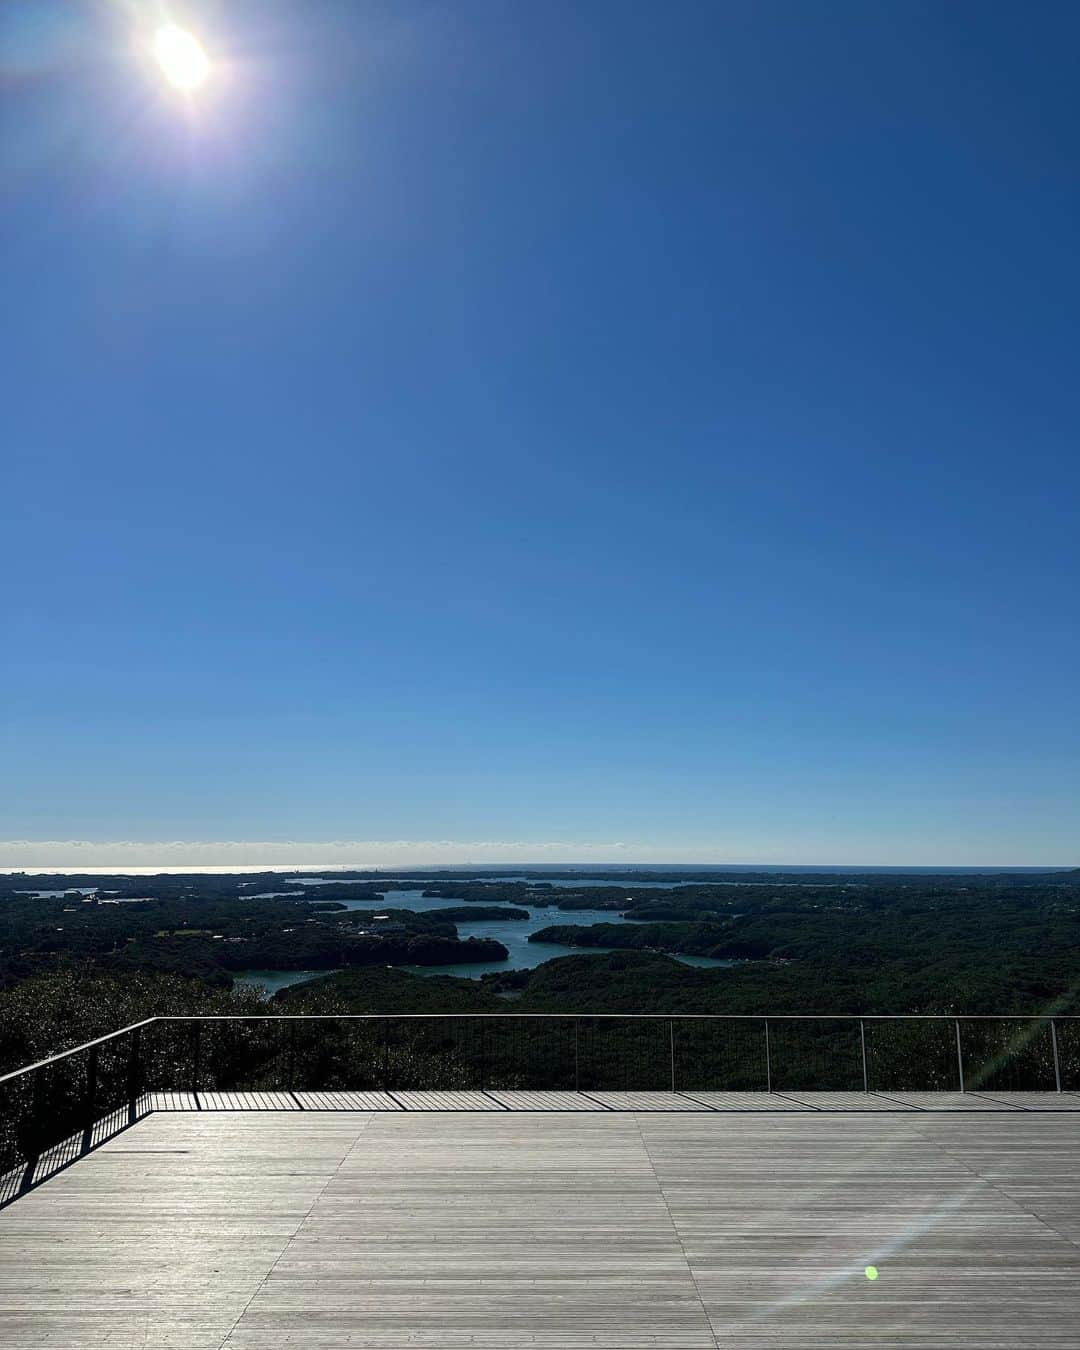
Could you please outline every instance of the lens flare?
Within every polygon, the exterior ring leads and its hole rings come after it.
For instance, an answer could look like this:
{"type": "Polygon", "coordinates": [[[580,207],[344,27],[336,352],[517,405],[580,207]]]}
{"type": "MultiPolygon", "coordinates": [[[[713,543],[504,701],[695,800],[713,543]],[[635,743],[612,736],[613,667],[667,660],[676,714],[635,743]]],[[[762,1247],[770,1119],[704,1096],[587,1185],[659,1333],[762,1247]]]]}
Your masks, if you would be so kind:
{"type": "Polygon", "coordinates": [[[170,23],[157,30],[152,43],[153,54],[165,78],[177,88],[187,92],[195,90],[205,82],[210,73],[210,60],[198,40],[191,32],[170,23]]]}
{"type": "Polygon", "coordinates": [[[864,1273],[867,1280],[872,1281],[877,1280],[879,1272],[876,1266],[872,1265],[869,1265],[865,1267],[864,1273]]]}

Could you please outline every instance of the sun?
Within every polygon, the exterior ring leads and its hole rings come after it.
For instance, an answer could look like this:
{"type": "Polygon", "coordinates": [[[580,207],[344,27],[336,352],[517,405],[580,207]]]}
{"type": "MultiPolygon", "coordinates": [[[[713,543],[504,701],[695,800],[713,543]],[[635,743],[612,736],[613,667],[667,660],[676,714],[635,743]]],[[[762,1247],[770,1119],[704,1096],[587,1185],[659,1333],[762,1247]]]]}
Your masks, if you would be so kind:
{"type": "Polygon", "coordinates": [[[201,44],[191,32],[173,24],[169,24],[157,29],[152,42],[153,54],[165,78],[177,88],[186,92],[194,91],[204,84],[211,72],[210,60],[201,44]]]}

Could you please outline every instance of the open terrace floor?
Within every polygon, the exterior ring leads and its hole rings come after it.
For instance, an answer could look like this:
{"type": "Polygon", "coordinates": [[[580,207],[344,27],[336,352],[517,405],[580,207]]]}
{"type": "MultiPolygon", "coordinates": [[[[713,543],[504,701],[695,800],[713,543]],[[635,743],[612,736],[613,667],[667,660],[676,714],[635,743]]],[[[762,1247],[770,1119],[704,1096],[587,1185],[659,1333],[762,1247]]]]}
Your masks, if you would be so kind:
{"type": "Polygon", "coordinates": [[[0,1344],[7,1349],[329,1350],[347,1346],[399,1350],[557,1350],[907,1348],[978,1350],[1077,1346],[1080,1309],[1080,1096],[806,1094],[762,1100],[757,1094],[517,1094],[227,1094],[172,1095],[143,1104],[154,1108],[0,1210],[0,1344]]]}

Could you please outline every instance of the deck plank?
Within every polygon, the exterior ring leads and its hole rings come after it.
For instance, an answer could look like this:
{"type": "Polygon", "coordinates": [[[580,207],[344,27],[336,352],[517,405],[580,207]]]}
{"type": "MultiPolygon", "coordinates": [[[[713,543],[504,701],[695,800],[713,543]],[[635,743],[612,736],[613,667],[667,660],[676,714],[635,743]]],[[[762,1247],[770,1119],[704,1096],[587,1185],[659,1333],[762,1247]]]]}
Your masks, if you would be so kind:
{"type": "Polygon", "coordinates": [[[394,1090],[391,1095],[397,1103],[407,1111],[418,1112],[470,1111],[484,1112],[495,1111],[501,1112],[507,1109],[491,1095],[480,1091],[463,1090],[449,1091],[394,1090]]]}
{"type": "Polygon", "coordinates": [[[1015,1105],[975,1093],[945,1092],[928,1092],[882,1091],[881,1095],[898,1103],[916,1107],[927,1112],[999,1112],[1010,1113],[1018,1109],[1015,1105]]]}
{"type": "Polygon", "coordinates": [[[807,1111],[811,1108],[782,1094],[776,1093],[749,1091],[720,1091],[687,1089],[682,1094],[688,1101],[695,1101],[714,1111],[757,1112],[774,1112],[807,1111]]]}
{"type": "Polygon", "coordinates": [[[590,1090],[586,1095],[612,1111],[651,1111],[674,1112],[701,1111],[703,1107],[688,1096],[679,1093],[658,1091],[606,1091],[590,1090]]]}
{"type": "Polygon", "coordinates": [[[518,1111],[590,1111],[595,1112],[598,1108],[595,1100],[583,1093],[573,1091],[545,1090],[511,1090],[493,1089],[488,1095],[510,1109],[518,1111]]]}
{"type": "Polygon", "coordinates": [[[405,1108],[387,1092],[354,1090],[350,1091],[298,1091],[293,1094],[301,1109],[311,1111],[400,1111],[405,1108]]]}
{"type": "Polygon", "coordinates": [[[867,1092],[847,1091],[790,1091],[782,1094],[792,1101],[822,1112],[842,1111],[847,1112],[908,1112],[918,1109],[912,1104],[888,1095],[867,1092]]]}

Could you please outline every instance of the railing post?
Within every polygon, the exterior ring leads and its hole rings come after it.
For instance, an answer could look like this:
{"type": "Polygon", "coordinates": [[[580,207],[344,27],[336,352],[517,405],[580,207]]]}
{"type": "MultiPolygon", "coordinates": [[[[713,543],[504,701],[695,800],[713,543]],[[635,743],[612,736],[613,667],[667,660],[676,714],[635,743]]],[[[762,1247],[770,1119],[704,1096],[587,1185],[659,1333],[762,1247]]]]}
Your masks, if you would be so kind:
{"type": "Polygon", "coordinates": [[[485,1087],[485,1059],[486,1037],[486,1020],[482,1019],[480,1023],[480,1040],[478,1070],[479,1082],[479,1090],[484,1093],[485,1087]]]}
{"type": "Polygon", "coordinates": [[[962,1095],[965,1091],[965,1082],[960,1023],[959,1018],[954,1018],[957,1059],[960,1091],[962,1095]]]}
{"type": "Polygon", "coordinates": [[[192,1042],[192,1059],[191,1092],[197,1096],[198,1091],[201,1066],[201,1040],[202,1024],[200,1020],[194,1020],[193,1025],[192,1042]]]}
{"type": "Polygon", "coordinates": [[[127,1085],[128,1109],[128,1123],[133,1124],[137,1118],[137,1103],[139,1095],[140,1067],[140,1028],[136,1028],[131,1034],[129,1050],[127,1085]]]}
{"type": "Polygon", "coordinates": [[[669,1018],[669,1043],[670,1065],[670,1091],[674,1094],[676,1090],[675,1045],[674,1019],[669,1018]]]}
{"type": "Polygon", "coordinates": [[[865,1026],[864,1021],[860,1018],[859,1025],[860,1033],[863,1088],[864,1093],[869,1093],[868,1076],[867,1051],[866,1045],[865,1026]]]}
{"type": "Polygon", "coordinates": [[[84,1104],[84,1114],[83,1149],[88,1148],[92,1142],[93,1127],[95,1122],[95,1106],[97,1094],[98,1062],[98,1047],[94,1046],[88,1051],[86,1086],[84,1104]]]}
{"type": "Polygon", "coordinates": [[[575,1092],[580,1092],[580,1067],[579,1044],[579,1037],[580,1019],[575,1016],[574,1023],[574,1088],[575,1092]]]}
{"type": "Polygon", "coordinates": [[[1055,1020],[1051,1017],[1050,1025],[1052,1044],[1055,1081],[1055,1089],[1057,1093],[1062,1093],[1062,1088],[1060,1066],[1059,1051],[1055,1020]]]}
{"type": "Polygon", "coordinates": [[[764,1024],[766,1067],[766,1091],[771,1094],[772,1090],[769,1018],[764,1018],[764,1024]]]}
{"type": "Polygon", "coordinates": [[[19,1194],[22,1194],[32,1186],[38,1163],[42,1152],[41,1141],[41,1128],[40,1117],[42,1113],[42,1101],[43,1093],[41,1082],[46,1069],[39,1069],[31,1075],[30,1092],[30,1147],[27,1151],[24,1169],[20,1182],[19,1194]]]}
{"type": "Polygon", "coordinates": [[[382,1074],[384,1091],[389,1089],[389,1018],[383,1018],[383,1072],[382,1074]]]}

